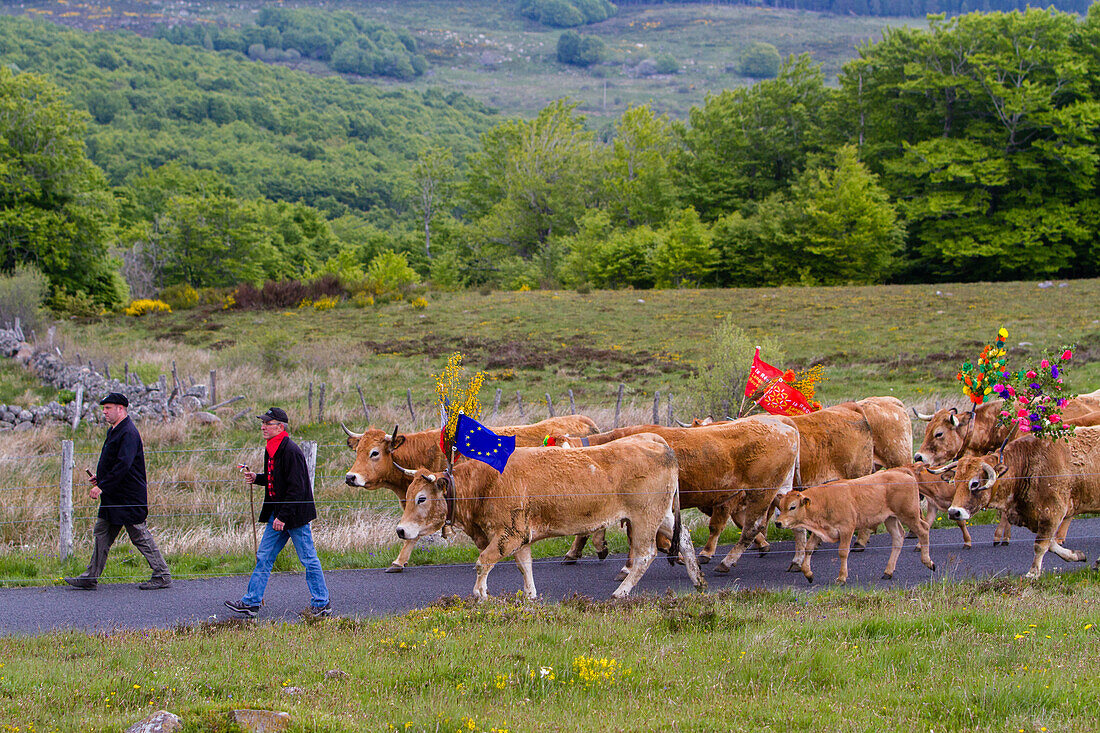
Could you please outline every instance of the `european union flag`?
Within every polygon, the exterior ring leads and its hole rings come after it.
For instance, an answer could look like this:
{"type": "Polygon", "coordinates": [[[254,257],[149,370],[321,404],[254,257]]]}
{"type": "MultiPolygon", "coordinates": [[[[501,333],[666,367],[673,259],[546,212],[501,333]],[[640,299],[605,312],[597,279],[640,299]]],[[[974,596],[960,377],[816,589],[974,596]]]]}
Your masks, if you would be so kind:
{"type": "Polygon", "coordinates": [[[461,413],[458,419],[454,442],[455,449],[464,456],[485,462],[502,473],[510,456],[515,449],[515,436],[499,436],[481,424],[461,413]]]}

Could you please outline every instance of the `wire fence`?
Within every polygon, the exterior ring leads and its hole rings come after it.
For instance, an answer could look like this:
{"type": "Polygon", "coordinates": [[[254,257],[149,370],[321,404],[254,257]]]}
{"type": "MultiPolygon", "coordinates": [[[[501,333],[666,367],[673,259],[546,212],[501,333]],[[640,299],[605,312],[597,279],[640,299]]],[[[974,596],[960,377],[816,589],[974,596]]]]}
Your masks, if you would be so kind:
{"type": "MultiPolygon", "coordinates": [[[[59,554],[63,560],[73,552],[74,526],[89,527],[97,520],[99,502],[83,497],[74,497],[73,476],[77,456],[99,455],[92,452],[73,453],[71,441],[64,441],[62,452],[5,457],[4,462],[27,464],[34,461],[61,474],[58,483],[29,483],[0,487],[0,539],[17,546],[23,544],[19,528],[39,527],[38,536],[51,525],[58,526],[59,554]],[[53,510],[41,501],[22,503],[17,499],[22,492],[37,500],[49,489],[58,489],[58,501],[53,510]],[[68,504],[66,508],[66,478],[68,478],[68,504]]],[[[147,518],[162,526],[199,523],[243,534],[251,523],[250,509],[263,501],[262,487],[257,492],[254,504],[244,496],[247,489],[240,474],[230,476],[216,475],[153,479],[147,483],[154,490],[147,518]]],[[[314,503],[322,520],[336,524],[367,511],[389,515],[391,522],[400,509],[388,490],[372,496],[338,496],[340,492],[374,491],[346,484],[346,474],[316,472],[318,453],[324,450],[324,466],[351,465],[354,458],[344,443],[303,442],[315,488],[314,503]]],[[[682,504],[700,505],[708,495],[725,496],[739,492],[778,492],[792,487],[784,485],[709,488],[680,488],[682,504]]],[[[146,455],[152,464],[161,456],[176,458],[187,455],[235,453],[240,456],[258,456],[262,447],[216,446],[203,448],[146,450],[146,455]]],[[[1059,480],[1098,476],[1092,472],[1039,474],[1028,479],[1059,480]]],[[[576,498],[577,492],[551,492],[527,494],[526,499],[552,500],[576,498]]],[[[516,501],[516,495],[454,496],[454,502],[497,500],[516,501]]],[[[606,493],[610,496],[661,494],[668,490],[654,491],[625,489],[606,493]]],[[[952,482],[940,479],[916,482],[940,487],[951,486],[952,482]]],[[[869,487],[890,483],[873,481],[873,476],[861,479],[862,486],[869,487]]],[[[1035,538],[1010,540],[1014,543],[1033,543],[1035,538]]],[[[1075,537],[1074,541],[1093,541],[1100,537],[1075,537]]],[[[937,543],[936,547],[948,547],[955,543],[937,543]]],[[[120,509],[139,505],[110,505],[120,509]]],[[[217,577],[217,573],[195,577],[217,577]]],[[[891,549],[886,545],[872,550],[891,549]]],[[[1000,477],[1001,482],[1014,477],[1000,477]]]]}

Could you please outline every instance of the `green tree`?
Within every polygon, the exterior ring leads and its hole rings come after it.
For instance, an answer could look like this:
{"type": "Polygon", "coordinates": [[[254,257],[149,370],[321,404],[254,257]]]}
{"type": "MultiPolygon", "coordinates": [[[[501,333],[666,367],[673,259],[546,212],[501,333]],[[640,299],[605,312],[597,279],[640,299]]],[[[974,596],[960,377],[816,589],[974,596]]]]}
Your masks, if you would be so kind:
{"type": "Polygon", "coordinates": [[[33,264],[46,275],[55,293],[85,294],[102,306],[118,306],[127,296],[125,284],[117,270],[117,264],[108,254],[116,208],[102,172],[86,157],[83,139],[87,115],[69,106],[58,86],[33,73],[14,73],[7,65],[0,67],[0,270],[11,273],[19,263],[33,264]]]}
{"type": "Polygon", "coordinates": [[[713,236],[707,225],[702,222],[694,208],[688,207],[659,231],[659,242],[649,255],[650,270],[654,276],[656,286],[663,288],[701,285],[714,268],[717,253],[713,246],[713,236]]]}
{"type": "Polygon", "coordinates": [[[726,91],[707,97],[704,106],[691,109],[689,126],[681,129],[683,152],[674,170],[684,200],[695,208],[703,219],[711,221],[752,201],[761,201],[773,192],[784,190],[805,165],[808,155],[820,150],[822,116],[828,94],[820,68],[805,54],[785,62],[777,79],[760,82],[752,87],[726,91]]]}
{"type": "Polygon", "coordinates": [[[739,68],[742,76],[759,79],[771,79],[777,76],[781,68],[782,60],[778,51],[772,44],[758,41],[751,44],[743,50],[740,59],[739,68]]]}
{"type": "Polygon", "coordinates": [[[614,131],[607,171],[603,179],[607,209],[618,224],[633,226],[640,224],[658,225],[664,221],[677,202],[677,193],[670,170],[670,163],[676,150],[676,142],[672,125],[666,115],[656,116],[649,105],[628,108],[619,119],[614,131]]]}
{"type": "Polygon", "coordinates": [[[441,208],[445,208],[452,192],[455,174],[452,150],[436,146],[432,146],[420,152],[412,174],[412,184],[410,195],[414,207],[424,231],[425,253],[428,258],[432,259],[431,242],[431,223],[441,208]]]}

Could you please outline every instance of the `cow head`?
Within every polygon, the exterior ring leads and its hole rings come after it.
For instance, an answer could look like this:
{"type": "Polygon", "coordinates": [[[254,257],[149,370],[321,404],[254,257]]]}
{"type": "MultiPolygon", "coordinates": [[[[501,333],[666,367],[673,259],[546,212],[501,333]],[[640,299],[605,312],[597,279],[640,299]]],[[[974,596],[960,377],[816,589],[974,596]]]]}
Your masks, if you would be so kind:
{"type": "Polygon", "coordinates": [[[429,535],[441,529],[447,521],[448,513],[448,492],[453,485],[453,479],[443,473],[431,473],[426,469],[421,468],[413,473],[412,481],[407,490],[405,503],[401,519],[396,528],[397,536],[403,540],[412,540],[424,535],[429,535]]]}
{"type": "Polygon", "coordinates": [[[996,456],[968,457],[959,461],[954,480],[955,491],[951,506],[948,511],[949,518],[958,521],[966,521],[978,511],[988,506],[992,489],[997,480],[1006,473],[1007,467],[1004,463],[997,460],[996,456]]]}
{"type": "Polygon", "coordinates": [[[789,529],[799,526],[804,520],[806,508],[810,503],[810,498],[799,491],[791,491],[775,499],[778,506],[778,512],[776,518],[776,524],[781,527],[789,529]]]}
{"type": "Polygon", "coordinates": [[[972,416],[968,412],[960,416],[955,408],[942,409],[930,416],[917,413],[917,417],[928,422],[920,449],[914,456],[914,462],[922,462],[932,465],[942,464],[956,457],[963,449],[967,425],[972,416]]]}
{"type": "Polygon", "coordinates": [[[401,475],[400,468],[395,465],[392,453],[405,442],[405,436],[398,434],[396,425],[392,434],[388,434],[378,429],[369,429],[362,433],[357,434],[342,425],[347,437],[347,445],[356,452],[355,461],[344,478],[347,485],[373,489],[394,485],[401,475]]]}

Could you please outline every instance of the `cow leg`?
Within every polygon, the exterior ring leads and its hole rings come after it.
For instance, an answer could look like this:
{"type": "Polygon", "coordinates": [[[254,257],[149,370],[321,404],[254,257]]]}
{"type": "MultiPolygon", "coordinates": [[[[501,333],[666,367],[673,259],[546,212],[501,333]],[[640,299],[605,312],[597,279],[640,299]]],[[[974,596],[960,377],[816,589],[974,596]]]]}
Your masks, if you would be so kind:
{"type": "Polygon", "coordinates": [[[1071,550],[1061,545],[1056,539],[1051,542],[1050,550],[1063,560],[1069,562],[1083,562],[1087,561],[1087,556],[1084,552],[1071,550]]]}
{"type": "Polygon", "coordinates": [[[633,541],[633,535],[632,524],[627,520],[621,520],[626,531],[628,543],[628,558],[626,563],[620,570],[615,579],[622,582],[629,574],[635,562],[635,549],[633,541]]]}
{"type": "Polygon", "coordinates": [[[1011,537],[1011,525],[1002,513],[999,517],[999,522],[994,533],[994,546],[1008,545],[1011,537]]]}
{"type": "Polygon", "coordinates": [[[797,528],[793,530],[794,536],[794,543],[795,553],[789,566],[786,572],[793,572],[800,569],[805,558],[807,542],[807,531],[802,528],[797,528]]]}
{"type": "Polygon", "coordinates": [[[1034,546],[1035,553],[1033,563],[1029,571],[1025,574],[1025,578],[1032,579],[1041,577],[1043,558],[1054,541],[1054,535],[1061,520],[1043,520],[1038,524],[1034,546]]]}
{"type": "Polygon", "coordinates": [[[497,543],[491,541],[481,552],[475,565],[476,577],[473,594],[478,601],[483,601],[488,598],[487,585],[487,576],[493,567],[500,559],[501,555],[497,548],[497,543]]]}
{"type": "Polygon", "coordinates": [[[736,565],[740,557],[754,538],[765,529],[774,492],[758,491],[746,491],[745,502],[745,522],[740,537],[722,561],[714,570],[719,573],[727,573],[731,567],[736,565]]]}
{"type": "Polygon", "coordinates": [[[398,556],[385,571],[387,573],[401,573],[406,566],[417,541],[416,539],[410,539],[404,541],[398,556]]]}
{"type": "Polygon", "coordinates": [[[861,528],[856,535],[856,544],[852,549],[852,551],[859,552],[864,552],[872,534],[872,530],[869,528],[861,528]]]}
{"type": "Polygon", "coordinates": [[[839,533],[838,550],[840,561],[840,567],[838,576],[836,580],[836,584],[846,584],[848,576],[848,559],[850,552],[850,546],[853,535],[853,531],[843,531],[839,533]]]}
{"type": "MultiPolygon", "coordinates": [[[[883,579],[892,579],[898,557],[900,555],[904,542],[906,534],[897,518],[892,516],[886,518],[884,523],[887,530],[891,536],[891,552],[884,572],[883,579]]],[[[923,541],[920,547],[924,548],[923,541]]],[[[920,522],[918,518],[918,527],[920,522]]]]}
{"type": "Polygon", "coordinates": [[[583,550],[588,539],[589,535],[576,535],[570,548],[562,559],[561,563],[565,565],[575,564],[582,555],[583,550]]]}
{"type": "Polygon", "coordinates": [[[971,550],[972,544],[971,536],[968,530],[967,522],[960,519],[957,523],[961,530],[963,535],[964,547],[971,550]]]}
{"type": "MultiPolygon", "coordinates": [[[[683,526],[681,529],[679,550],[681,561],[684,565],[695,588],[701,591],[708,587],[699,564],[696,559],[690,533],[683,526]]],[[[666,518],[665,524],[668,525],[668,533],[672,535],[674,527],[674,518],[671,513],[666,518]]]]}
{"type": "Polygon", "coordinates": [[[729,502],[724,502],[712,508],[712,510],[708,527],[709,532],[707,541],[698,555],[698,563],[703,564],[709,563],[716,551],[720,535],[726,526],[730,518],[732,508],[729,502]]]}
{"type": "Polygon", "coordinates": [[[1059,526],[1055,536],[1055,541],[1060,545],[1064,546],[1068,532],[1069,527],[1071,520],[1071,518],[1067,516],[1059,526]]]}
{"type": "Polygon", "coordinates": [[[653,523],[647,523],[633,528],[633,536],[631,540],[631,567],[619,586],[612,595],[616,598],[622,598],[627,596],[655,558],[657,550],[655,540],[657,528],[653,523]]]}
{"type": "Polygon", "coordinates": [[[537,599],[537,594],[533,578],[532,565],[532,558],[531,545],[525,544],[516,550],[514,557],[523,579],[523,589],[525,594],[528,599],[533,600],[537,599]]]}
{"type": "MultiPolygon", "coordinates": [[[[813,583],[813,573],[811,567],[811,558],[814,551],[820,542],[820,539],[815,534],[810,534],[808,538],[804,540],[803,555],[800,565],[800,569],[809,583],[813,583]]],[[[804,538],[806,538],[806,531],[801,529],[804,538]]]]}

